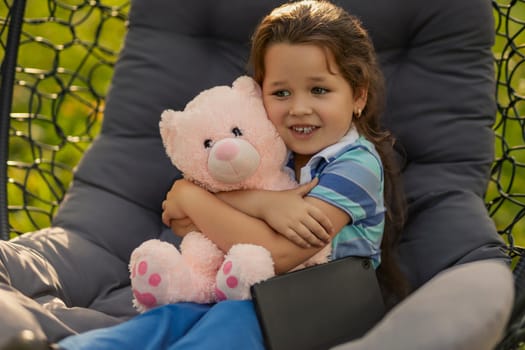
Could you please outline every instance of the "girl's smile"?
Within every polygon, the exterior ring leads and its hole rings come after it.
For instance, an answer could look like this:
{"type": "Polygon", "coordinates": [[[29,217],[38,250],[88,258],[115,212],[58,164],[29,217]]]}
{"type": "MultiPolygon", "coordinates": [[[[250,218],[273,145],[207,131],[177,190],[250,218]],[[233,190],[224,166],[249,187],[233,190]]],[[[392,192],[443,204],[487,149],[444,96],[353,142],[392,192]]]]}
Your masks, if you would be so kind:
{"type": "Polygon", "coordinates": [[[289,128],[293,131],[292,132],[297,134],[297,137],[308,137],[317,130],[320,128],[316,126],[293,126],[289,128]]]}

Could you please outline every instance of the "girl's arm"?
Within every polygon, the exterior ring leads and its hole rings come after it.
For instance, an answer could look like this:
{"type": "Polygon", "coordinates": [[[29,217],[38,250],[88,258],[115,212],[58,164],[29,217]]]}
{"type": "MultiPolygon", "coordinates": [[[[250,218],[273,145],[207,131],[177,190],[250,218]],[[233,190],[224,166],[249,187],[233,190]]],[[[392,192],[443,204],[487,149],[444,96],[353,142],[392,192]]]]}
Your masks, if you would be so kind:
{"type": "MultiPolygon", "coordinates": [[[[301,248],[283,236],[275,232],[263,221],[237,210],[200,187],[185,180],[177,180],[167,196],[162,216],[163,222],[169,226],[172,219],[181,219],[188,218],[218,246],[222,251],[228,251],[232,245],[239,243],[249,243],[263,246],[271,252],[277,274],[283,273],[302,263],[321,249],[320,247],[301,248]]],[[[349,220],[349,216],[341,210],[325,202],[314,198],[307,197],[303,199],[316,207],[324,213],[332,223],[333,231],[329,236],[333,237],[349,220]]]]}
{"type": "Polygon", "coordinates": [[[314,180],[306,184],[290,190],[282,191],[248,190],[225,192],[216,194],[217,197],[234,207],[234,208],[247,214],[265,221],[272,229],[288,238],[296,244],[304,248],[311,246],[323,247],[326,243],[330,241],[330,233],[332,230],[332,225],[329,219],[321,210],[304,199],[311,189],[317,185],[319,179],[315,178],[314,180]]]}

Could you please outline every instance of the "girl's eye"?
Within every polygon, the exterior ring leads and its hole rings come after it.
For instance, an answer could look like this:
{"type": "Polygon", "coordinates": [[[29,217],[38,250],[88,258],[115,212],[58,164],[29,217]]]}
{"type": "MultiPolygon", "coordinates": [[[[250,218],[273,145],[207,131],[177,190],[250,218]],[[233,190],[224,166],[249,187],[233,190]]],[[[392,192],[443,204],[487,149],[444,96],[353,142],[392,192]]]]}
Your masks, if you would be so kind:
{"type": "Polygon", "coordinates": [[[230,131],[237,137],[242,136],[243,134],[241,130],[237,127],[235,127],[230,131]]]}
{"type": "Polygon", "coordinates": [[[320,87],[316,87],[312,88],[311,92],[314,94],[325,94],[329,91],[327,89],[320,87]]]}
{"type": "Polygon", "coordinates": [[[290,92],[285,90],[280,90],[275,92],[272,94],[278,97],[286,97],[290,96],[290,92]]]}
{"type": "Polygon", "coordinates": [[[212,144],[212,140],[210,139],[206,139],[203,143],[204,147],[207,148],[211,148],[212,144]]]}

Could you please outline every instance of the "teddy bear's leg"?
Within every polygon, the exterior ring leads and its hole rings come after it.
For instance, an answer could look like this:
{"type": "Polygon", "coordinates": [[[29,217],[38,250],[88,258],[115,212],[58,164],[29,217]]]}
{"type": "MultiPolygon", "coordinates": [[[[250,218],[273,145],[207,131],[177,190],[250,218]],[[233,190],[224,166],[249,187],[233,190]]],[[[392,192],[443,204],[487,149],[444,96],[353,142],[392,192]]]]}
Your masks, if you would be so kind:
{"type": "Polygon", "coordinates": [[[177,287],[175,281],[190,281],[191,271],[183,260],[177,248],[171,244],[156,239],[152,239],[143,243],[133,251],[129,264],[130,272],[131,285],[134,297],[133,304],[138,310],[142,312],[157,306],[173,302],[173,300],[181,297],[188,292],[185,284],[177,287]]]}
{"type": "Polygon", "coordinates": [[[269,251],[260,246],[249,244],[238,244],[233,246],[225,257],[224,261],[217,274],[216,279],[217,286],[216,293],[218,300],[243,300],[251,298],[250,291],[250,287],[256,283],[274,276],[275,274],[273,264],[273,260],[269,251]]]}
{"type": "Polygon", "coordinates": [[[217,271],[224,259],[224,253],[209,239],[201,233],[194,231],[186,235],[183,240],[180,247],[181,253],[186,261],[192,268],[196,272],[214,280],[217,271]]]}
{"type": "Polygon", "coordinates": [[[191,301],[201,303],[216,302],[215,289],[215,280],[217,272],[224,259],[224,253],[209,239],[199,232],[191,232],[185,236],[181,244],[181,252],[183,259],[192,272],[191,279],[191,299],[186,301],[191,301]]]}

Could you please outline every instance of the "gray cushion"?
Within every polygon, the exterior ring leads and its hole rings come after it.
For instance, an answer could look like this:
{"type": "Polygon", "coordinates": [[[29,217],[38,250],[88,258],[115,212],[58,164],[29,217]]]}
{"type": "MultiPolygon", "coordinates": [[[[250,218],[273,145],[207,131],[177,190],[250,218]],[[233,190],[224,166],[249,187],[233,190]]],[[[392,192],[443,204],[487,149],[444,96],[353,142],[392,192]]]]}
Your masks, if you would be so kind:
{"type": "MultiPolygon", "coordinates": [[[[166,108],[180,109],[201,90],[220,84],[229,84],[238,76],[245,73],[251,32],[261,17],[282,1],[210,0],[183,1],[163,0],[132,0],[129,31],[114,77],[107,103],[102,131],[85,156],[77,169],[73,185],[59,211],[53,225],[60,228],[59,233],[47,230],[18,239],[16,245],[36,247],[52,268],[57,291],[43,293],[58,294],[65,302],[65,307],[81,306],[119,317],[128,317],[134,313],[128,300],[130,296],[127,264],[131,251],[144,240],[159,236],[162,229],[160,218],[162,200],[173,181],[181,175],[170,163],[162,147],[158,129],[159,114],[166,108]]],[[[379,0],[371,1],[336,1],[361,18],[371,33],[387,80],[388,106],[382,120],[399,138],[401,152],[405,158],[404,182],[409,204],[409,221],[400,249],[403,266],[414,285],[419,286],[441,271],[455,264],[487,258],[505,259],[502,242],[485,210],[482,198],[493,153],[491,125],[495,114],[493,71],[491,49],[493,38],[491,2],[480,0],[436,0],[432,2],[379,0]]],[[[104,319],[73,329],[78,331],[108,323],[104,319]]],[[[5,260],[17,254],[9,251],[0,255],[5,260]]],[[[30,296],[40,293],[36,286],[26,293],[30,296]]]]}

